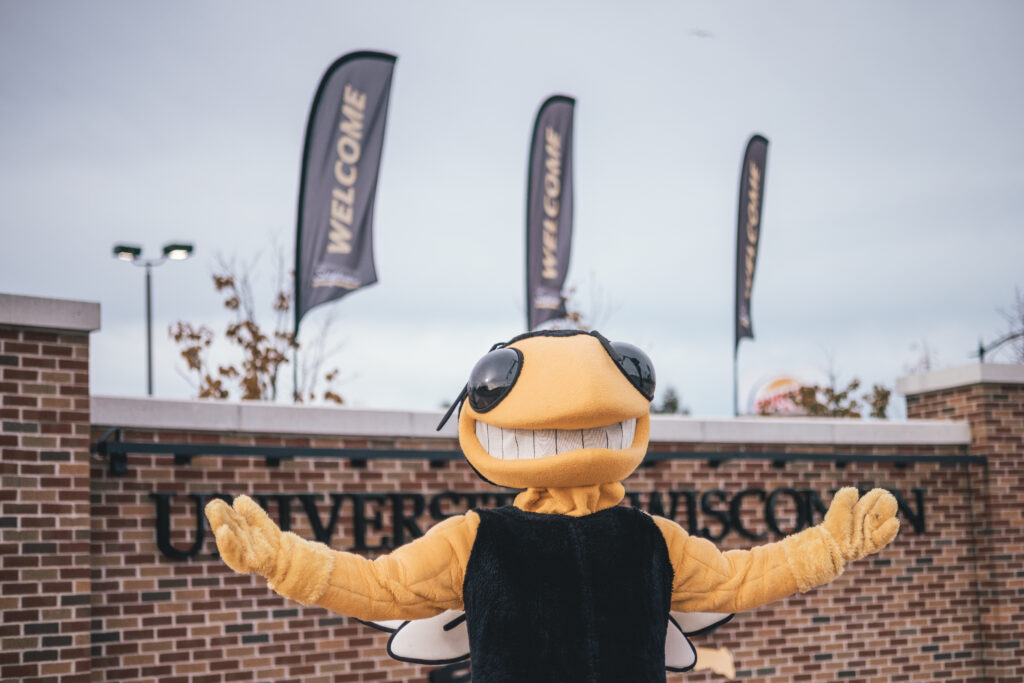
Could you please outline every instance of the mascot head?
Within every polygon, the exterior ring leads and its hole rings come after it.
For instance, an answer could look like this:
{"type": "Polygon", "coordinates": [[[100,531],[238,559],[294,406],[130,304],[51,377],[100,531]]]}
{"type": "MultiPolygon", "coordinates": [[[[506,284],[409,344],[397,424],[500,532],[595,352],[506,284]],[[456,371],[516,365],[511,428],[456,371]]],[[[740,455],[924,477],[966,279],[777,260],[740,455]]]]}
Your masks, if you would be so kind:
{"type": "Polygon", "coordinates": [[[475,364],[466,388],[454,407],[460,407],[459,441],[466,458],[482,477],[498,485],[515,488],[582,487],[622,481],[639,465],[647,450],[649,431],[649,412],[655,386],[654,367],[646,354],[630,344],[608,341],[598,333],[559,330],[523,334],[495,347],[475,364]]]}

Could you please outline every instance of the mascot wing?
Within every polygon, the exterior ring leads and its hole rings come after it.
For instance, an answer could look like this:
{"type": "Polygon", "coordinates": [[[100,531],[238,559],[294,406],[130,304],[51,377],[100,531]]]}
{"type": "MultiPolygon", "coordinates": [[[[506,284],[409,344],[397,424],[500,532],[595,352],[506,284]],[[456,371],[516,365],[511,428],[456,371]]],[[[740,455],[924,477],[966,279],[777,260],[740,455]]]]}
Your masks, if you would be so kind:
{"type": "Polygon", "coordinates": [[[455,663],[467,659],[469,655],[469,640],[465,613],[461,611],[448,610],[433,617],[414,620],[400,620],[375,622],[363,621],[368,626],[391,633],[387,647],[388,654],[394,659],[408,663],[438,665],[455,663]]]}
{"type": "Polygon", "coordinates": [[[675,672],[683,672],[692,670],[697,663],[697,656],[696,649],[689,638],[707,633],[730,621],[734,615],[696,612],[689,613],[683,612],[671,612],[666,638],[666,645],[665,654],[667,670],[675,672]]]}
{"type": "MultiPolygon", "coordinates": [[[[469,658],[469,639],[464,612],[449,610],[436,616],[424,619],[371,622],[363,621],[367,625],[391,634],[387,648],[388,654],[396,660],[420,664],[442,665],[461,661],[469,658]]],[[[732,618],[733,614],[671,612],[666,638],[666,669],[675,672],[692,670],[696,663],[696,650],[689,638],[707,633],[726,623],[732,618]]]]}

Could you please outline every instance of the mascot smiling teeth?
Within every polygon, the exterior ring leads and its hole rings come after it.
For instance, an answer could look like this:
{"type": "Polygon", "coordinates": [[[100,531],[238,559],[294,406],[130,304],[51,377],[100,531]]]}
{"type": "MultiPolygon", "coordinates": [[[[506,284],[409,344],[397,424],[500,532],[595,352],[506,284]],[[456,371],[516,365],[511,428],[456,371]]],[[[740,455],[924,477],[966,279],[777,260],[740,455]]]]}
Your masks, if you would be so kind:
{"type": "Polygon", "coordinates": [[[588,682],[665,681],[665,670],[687,670],[696,662],[686,635],[718,625],[734,612],[748,610],[833,580],[848,562],[878,551],[897,535],[896,500],[879,488],[860,498],[853,487],[838,491],[822,524],[768,545],[722,553],[706,539],[693,537],[672,521],[619,505],[625,494],[622,482],[641,462],[647,450],[655,380],[652,362],[635,346],[608,341],[596,332],[554,331],[522,335],[495,347],[478,362],[453,409],[459,408],[459,442],[469,463],[485,481],[521,490],[511,507],[467,511],[437,524],[424,536],[373,561],[281,532],[254,501],[241,495],[232,506],[214,499],[206,508],[223,560],[236,571],[261,574],[279,594],[361,619],[394,631],[388,651],[409,661],[453,662],[471,655],[474,681],[588,682]]]}
{"type": "Polygon", "coordinates": [[[607,449],[620,450],[632,446],[637,420],[629,419],[609,426],[576,430],[532,430],[510,429],[489,425],[482,421],[476,422],[476,438],[489,455],[504,460],[515,460],[541,458],[581,449],[602,447],[607,449]]]}

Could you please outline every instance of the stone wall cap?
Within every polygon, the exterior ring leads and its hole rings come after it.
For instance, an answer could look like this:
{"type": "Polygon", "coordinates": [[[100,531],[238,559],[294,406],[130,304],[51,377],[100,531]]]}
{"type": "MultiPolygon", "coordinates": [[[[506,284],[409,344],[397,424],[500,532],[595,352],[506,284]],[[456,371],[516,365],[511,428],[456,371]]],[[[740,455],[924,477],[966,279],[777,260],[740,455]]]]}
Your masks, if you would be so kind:
{"type": "Polygon", "coordinates": [[[4,325],[40,329],[81,332],[90,332],[100,329],[100,303],[0,293],[0,325],[4,325]]]}
{"type": "MultiPolygon", "coordinates": [[[[176,400],[93,396],[91,400],[92,424],[101,426],[152,429],[211,431],[235,433],[263,433],[401,438],[457,438],[457,420],[453,417],[441,432],[434,431],[443,411],[413,411],[277,404],[264,402],[235,402],[204,400],[176,400]]],[[[938,420],[899,421],[815,418],[701,418],[653,415],[650,441],[658,443],[857,445],[966,445],[970,443],[970,431],[967,422],[938,420]]]]}
{"type": "Polygon", "coordinates": [[[874,445],[969,445],[971,436],[968,423],[964,421],[942,420],[894,420],[788,417],[749,417],[706,419],[676,416],[652,415],[651,441],[728,444],[874,445]]]}
{"type": "Polygon", "coordinates": [[[239,433],[264,433],[377,437],[454,438],[457,434],[457,419],[450,420],[440,432],[434,431],[444,412],[365,409],[342,406],[295,405],[255,401],[182,400],[91,396],[92,421],[93,425],[140,428],[211,431],[239,433]]]}
{"type": "Polygon", "coordinates": [[[981,384],[1024,384],[1024,364],[1008,364],[977,363],[902,377],[896,380],[896,391],[903,395],[917,395],[935,391],[981,384]]]}

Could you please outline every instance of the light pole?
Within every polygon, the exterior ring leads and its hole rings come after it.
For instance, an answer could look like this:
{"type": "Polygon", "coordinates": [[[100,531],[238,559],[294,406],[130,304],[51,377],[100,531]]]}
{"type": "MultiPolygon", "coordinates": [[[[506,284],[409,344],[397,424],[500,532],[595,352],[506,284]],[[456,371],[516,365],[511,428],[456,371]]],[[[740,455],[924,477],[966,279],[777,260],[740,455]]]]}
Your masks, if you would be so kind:
{"type": "Polygon", "coordinates": [[[153,396],[152,326],[151,281],[151,272],[153,267],[161,265],[168,260],[184,260],[190,257],[194,248],[192,244],[182,243],[170,243],[163,246],[161,258],[145,259],[141,258],[142,250],[140,246],[120,244],[113,246],[113,255],[120,260],[129,262],[136,266],[145,267],[146,326],[147,330],[147,396],[153,396]]]}
{"type": "Polygon", "coordinates": [[[984,363],[986,353],[993,351],[1005,344],[1016,339],[1024,339],[1024,329],[1015,332],[1011,332],[994,341],[987,346],[979,339],[977,355],[979,362],[984,363]]]}

